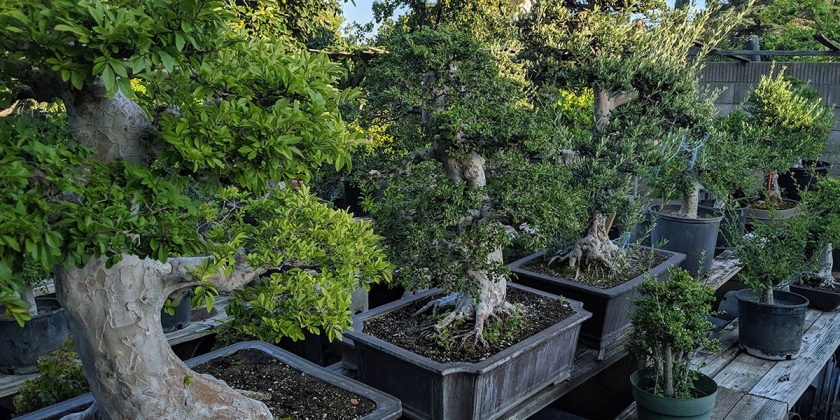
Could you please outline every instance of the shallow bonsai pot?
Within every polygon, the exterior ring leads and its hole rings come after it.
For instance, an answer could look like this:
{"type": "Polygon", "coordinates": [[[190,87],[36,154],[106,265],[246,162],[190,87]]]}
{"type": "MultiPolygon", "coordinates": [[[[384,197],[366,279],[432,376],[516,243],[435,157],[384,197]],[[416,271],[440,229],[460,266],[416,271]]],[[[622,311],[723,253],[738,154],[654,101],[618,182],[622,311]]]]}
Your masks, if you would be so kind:
{"type": "Polygon", "coordinates": [[[582,302],[586,310],[592,313],[592,317],[582,325],[580,336],[581,341],[588,346],[596,348],[604,348],[618,338],[625,328],[630,325],[630,312],[634,308],[631,302],[636,295],[635,287],[642,283],[646,275],[657,278],[661,281],[668,277],[668,268],[678,264],[685,259],[685,255],[670,251],[656,250],[670,256],[667,260],[652,268],[649,272],[609,289],[602,289],[565,279],[523,269],[530,261],[544,256],[543,252],[538,253],[513,262],[509,267],[517,277],[516,283],[582,302]]]}
{"type": "Polygon", "coordinates": [[[773,291],[775,304],[771,305],[757,301],[761,295],[749,289],[744,289],[736,293],[739,313],[739,345],[749,354],[763,359],[774,360],[790,360],[798,357],[804,331],[804,323],[806,312],[809,302],[806,297],[793,293],[781,291],[773,291]]]}
{"type": "MultiPolygon", "coordinates": [[[[238,351],[248,349],[255,349],[265,353],[298,371],[302,372],[355,394],[372,400],[376,405],[376,409],[361,419],[366,420],[387,420],[400,418],[402,412],[400,401],[393,397],[368,386],[314,364],[277,347],[271,344],[259,341],[249,341],[239,343],[196,357],[185,362],[188,367],[193,368],[214,359],[230,355],[238,351]]],[[[67,401],[15,418],[21,420],[57,420],[67,414],[83,411],[93,403],[93,394],[86,394],[67,401]]]]}
{"type": "MultiPolygon", "coordinates": [[[[549,385],[568,378],[572,368],[581,323],[591,315],[582,309],[579,302],[566,299],[576,314],[494,355],[476,363],[459,362],[440,363],[364,333],[364,321],[387,313],[422,299],[442,293],[437,288],[380,307],[354,317],[353,331],[346,334],[355,344],[359,380],[401,399],[405,416],[415,419],[493,420],[549,385]]],[[[508,282],[508,286],[540,295],[560,299],[559,297],[508,282]]]]}
{"type": "Polygon", "coordinates": [[[46,311],[33,317],[21,327],[14,318],[0,318],[0,372],[15,374],[27,374],[35,372],[39,357],[46,355],[62,347],[68,336],[69,326],[65,309],[61,308],[56,298],[35,298],[39,311],[46,311]]]}
{"type": "Polygon", "coordinates": [[[630,377],[632,394],[636,402],[638,416],[638,420],[666,420],[671,419],[678,420],[710,420],[716,401],[718,385],[713,379],[701,373],[694,387],[699,397],[688,399],[662,397],[650,393],[642,389],[642,382],[648,378],[650,373],[648,369],[641,369],[634,372],[630,377]]]}
{"type": "Polygon", "coordinates": [[[685,254],[687,258],[679,265],[688,271],[690,275],[697,277],[707,273],[711,267],[718,236],[720,223],[723,218],[723,213],[717,210],[705,207],[698,208],[698,218],[688,218],[676,215],[680,206],[651,206],[648,211],[654,218],[654,226],[651,233],[651,242],[658,245],[663,239],[662,249],[685,254]]]}
{"type": "Polygon", "coordinates": [[[809,307],[828,312],[834,310],[840,306],[840,292],[831,292],[812,288],[805,286],[800,283],[799,276],[796,277],[790,285],[790,291],[803,296],[809,300],[809,307]]]}
{"type": "Polygon", "coordinates": [[[790,218],[800,213],[800,207],[798,201],[787,199],[782,200],[794,206],[788,209],[776,210],[757,209],[749,206],[746,207],[746,221],[748,225],[759,223],[770,223],[772,217],[774,216],[778,221],[790,218]]]}

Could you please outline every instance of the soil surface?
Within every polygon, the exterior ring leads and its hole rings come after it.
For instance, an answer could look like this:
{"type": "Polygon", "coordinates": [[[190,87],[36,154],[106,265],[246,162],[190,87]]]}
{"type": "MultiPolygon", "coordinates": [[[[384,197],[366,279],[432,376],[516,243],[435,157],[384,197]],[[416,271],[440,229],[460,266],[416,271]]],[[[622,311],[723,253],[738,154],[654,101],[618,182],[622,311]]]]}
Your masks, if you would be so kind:
{"type": "MultiPolygon", "coordinates": [[[[800,279],[796,284],[801,287],[832,293],[840,293],[840,287],[832,286],[825,287],[820,285],[821,279],[810,277],[800,278],[800,279]]],[[[832,272],[832,276],[833,276],[836,282],[840,282],[840,272],[832,272]]]]}
{"type": "Polygon", "coordinates": [[[759,199],[755,200],[750,200],[748,206],[751,208],[756,209],[769,210],[773,209],[778,210],[787,210],[796,207],[797,203],[793,202],[776,199],[771,199],[767,200],[763,199],[759,199]]]}
{"type": "Polygon", "coordinates": [[[270,400],[263,400],[276,419],[313,420],[341,420],[358,419],[374,411],[376,407],[374,402],[364,397],[357,395],[296,370],[261,351],[252,349],[246,349],[224,357],[213,360],[196,367],[194,371],[211,375],[226,382],[231,388],[270,394],[270,400]]]}
{"type": "Polygon", "coordinates": [[[659,252],[653,252],[647,249],[629,248],[625,266],[610,272],[601,266],[583,266],[578,272],[574,269],[568,267],[568,260],[560,260],[549,266],[547,257],[543,256],[533,259],[518,268],[549,276],[570,280],[593,287],[604,289],[613,288],[649,271],[653,267],[657,266],[668,259],[670,255],[659,252]]]}
{"type": "Polygon", "coordinates": [[[486,349],[481,344],[475,345],[473,335],[462,338],[456,337],[470,331],[475,326],[472,321],[462,323],[442,334],[437,333],[433,326],[444,313],[439,313],[437,318],[428,313],[416,316],[412,315],[430,301],[431,297],[424,299],[364,322],[363,332],[440,363],[459,362],[476,363],[536,334],[574,314],[574,310],[564,300],[554,299],[513,288],[507,288],[507,301],[519,307],[521,314],[512,316],[500,315],[501,321],[488,320],[485,326],[485,338],[489,344],[486,349]]]}

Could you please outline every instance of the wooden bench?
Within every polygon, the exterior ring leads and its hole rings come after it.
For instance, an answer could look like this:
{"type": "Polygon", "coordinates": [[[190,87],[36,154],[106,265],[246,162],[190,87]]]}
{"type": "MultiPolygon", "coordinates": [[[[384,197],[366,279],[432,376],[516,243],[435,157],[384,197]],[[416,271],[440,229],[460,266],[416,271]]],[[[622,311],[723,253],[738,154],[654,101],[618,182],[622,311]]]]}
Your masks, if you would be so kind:
{"type": "MultiPolygon", "coordinates": [[[[840,345],[840,311],[825,312],[809,309],[806,315],[804,336],[800,354],[795,360],[769,361],[750,356],[738,347],[738,323],[737,319],[720,331],[718,337],[724,350],[718,354],[703,354],[697,364],[706,364],[700,370],[714,379],[720,387],[712,419],[782,419],[807,389],[840,345]]],[[[635,403],[615,418],[622,420],[636,419],[635,403]]]]}

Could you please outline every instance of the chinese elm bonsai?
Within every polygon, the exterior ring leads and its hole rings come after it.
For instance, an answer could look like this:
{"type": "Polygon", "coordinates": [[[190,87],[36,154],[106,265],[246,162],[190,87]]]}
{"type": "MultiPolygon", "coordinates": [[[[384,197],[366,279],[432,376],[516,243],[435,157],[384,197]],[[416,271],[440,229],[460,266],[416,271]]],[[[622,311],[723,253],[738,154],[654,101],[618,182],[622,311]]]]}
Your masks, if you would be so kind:
{"type": "MultiPolygon", "coordinates": [[[[338,105],[357,96],[356,90],[339,91],[332,86],[340,72],[326,57],[308,54],[297,40],[261,36],[248,16],[236,16],[239,6],[218,0],[198,2],[174,0],[52,1],[9,0],[0,4],[0,109],[16,108],[2,116],[6,128],[0,135],[4,157],[0,169],[3,185],[0,229],[0,298],[8,311],[23,321],[26,305],[11,292],[20,289],[20,263],[30,257],[46,270],[56,267],[56,295],[69,315],[74,345],[97,403],[74,418],[133,419],[272,418],[264,404],[241,395],[214,378],[195,374],[173,354],[160,325],[160,311],[168,297],[195,286],[194,303],[212,303],[214,294],[239,288],[267,270],[288,261],[309,262],[317,245],[343,235],[332,221],[350,216],[323,208],[303,189],[284,188],[282,183],[297,179],[308,181],[311,169],[326,163],[342,168],[359,138],[346,130],[338,105]],[[287,223],[283,209],[291,209],[319,218],[304,226],[313,230],[314,241],[298,240],[301,226],[287,223]],[[252,229],[242,214],[259,207],[280,209],[252,229]],[[251,200],[240,208],[225,203],[237,191],[251,200]],[[46,118],[27,118],[34,106],[47,111],[46,118]]],[[[384,276],[388,265],[367,226],[357,231],[357,247],[337,249],[320,276],[292,269],[288,279],[305,281],[297,293],[327,296],[326,305],[344,306],[352,286],[384,276]],[[370,256],[363,269],[353,254],[370,256]],[[370,275],[355,277],[359,269],[370,275]]],[[[320,328],[335,332],[347,327],[348,316],[332,317],[311,309],[299,317],[316,319],[320,328]]],[[[270,23],[291,26],[288,20],[299,17],[280,14],[270,23]]],[[[266,295],[266,299],[287,300],[287,295],[266,295]]]]}

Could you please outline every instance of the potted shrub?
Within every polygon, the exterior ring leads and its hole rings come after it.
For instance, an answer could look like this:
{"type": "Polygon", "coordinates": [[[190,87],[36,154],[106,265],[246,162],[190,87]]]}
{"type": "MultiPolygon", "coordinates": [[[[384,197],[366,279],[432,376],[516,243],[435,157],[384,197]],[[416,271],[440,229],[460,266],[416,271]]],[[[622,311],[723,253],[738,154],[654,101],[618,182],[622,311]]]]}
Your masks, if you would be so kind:
{"type": "Polygon", "coordinates": [[[833,114],[830,107],[823,105],[819,98],[804,94],[790,78],[784,77],[784,68],[774,76],[763,75],[747,99],[750,106],[746,111],[736,111],[727,116],[722,125],[728,129],[730,134],[754,146],[756,167],[766,174],[763,192],[758,198],[751,198],[747,215],[749,223],[769,221],[769,210],[776,210],[776,220],[791,216],[797,212],[795,201],[783,198],[777,174],[787,172],[792,165],[800,165],[803,159],[816,159],[822,151],[827,141],[827,136],[832,126],[833,114]]]}
{"type": "Polygon", "coordinates": [[[646,27],[630,18],[635,11],[625,8],[594,13],[561,3],[540,3],[520,21],[524,44],[523,55],[533,60],[531,76],[548,95],[556,88],[580,88],[592,86],[594,99],[594,117],[587,136],[571,136],[570,152],[571,183],[581,191],[586,205],[586,226],[569,247],[559,244],[545,254],[536,255],[514,262],[511,266],[519,281],[527,285],[581,300],[588,309],[593,311],[593,318],[585,324],[581,334],[588,344],[603,348],[615,339],[630,322],[628,310],[633,289],[650,270],[650,276],[665,276],[668,267],[685,259],[668,252],[655,255],[650,249],[628,246],[626,235],[615,244],[609,236],[610,226],[619,221],[625,226],[635,226],[634,220],[640,213],[641,204],[630,196],[633,176],[644,173],[656,154],[652,140],[668,132],[673,117],[681,111],[677,107],[691,104],[687,99],[672,107],[664,106],[666,93],[678,87],[684,90],[691,80],[666,75],[685,76],[692,67],[687,57],[674,51],[687,51],[693,44],[688,40],[713,39],[721,35],[721,28],[698,21],[690,22],[683,11],[669,11],[658,17],[669,23],[646,27]],[[599,47],[594,55],[590,49],[593,44],[599,47]]]}
{"type": "Polygon", "coordinates": [[[639,419],[709,419],[715,406],[717,386],[714,380],[698,371],[692,364],[693,357],[702,349],[714,352],[719,350],[720,346],[716,339],[708,338],[713,325],[708,320],[714,298],[714,289],[698,282],[683,269],[673,269],[666,280],[660,283],[655,279],[648,278],[639,286],[639,297],[634,300],[637,309],[632,313],[633,330],[627,348],[645,366],[631,375],[631,389],[636,402],[639,419]]]}
{"type": "Polygon", "coordinates": [[[739,314],[739,343],[748,353],[757,357],[773,360],[787,360],[797,357],[804,331],[805,314],[809,301],[804,296],[779,289],[788,285],[796,275],[808,269],[809,265],[806,256],[808,241],[808,223],[805,217],[796,216],[778,222],[770,218],[771,223],[754,225],[754,230],[740,241],[736,255],[743,267],[739,274],[740,281],[750,288],[736,292],[739,314]]]}
{"type": "Polygon", "coordinates": [[[503,251],[514,233],[544,243],[552,233],[576,222],[577,198],[558,181],[569,176],[566,168],[555,164],[561,148],[549,140],[548,123],[528,97],[529,87],[522,76],[522,70],[505,55],[490,50],[472,34],[443,20],[439,25],[425,24],[411,28],[396,27],[379,38],[388,53],[372,61],[363,86],[369,90],[370,123],[383,125],[394,140],[375,162],[385,188],[381,201],[368,203],[376,231],[386,238],[386,251],[396,268],[395,279],[412,292],[440,286],[356,316],[353,332],[346,334],[354,341],[359,380],[399,397],[406,412],[417,418],[493,419],[549,384],[569,375],[581,322],[590,315],[577,303],[509,285],[503,251]],[[531,298],[564,307],[556,312],[535,305],[518,317],[529,324],[544,316],[554,321],[513,342],[495,339],[498,324],[517,317],[516,302],[531,298]],[[373,336],[371,322],[387,318],[427,324],[424,331],[396,331],[373,336]],[[393,342],[398,336],[418,339],[425,348],[406,350],[393,342]],[[435,360],[426,351],[444,351],[446,357],[435,360]],[[531,162],[531,156],[540,152],[547,159],[531,162]]]}
{"type": "Polygon", "coordinates": [[[815,246],[811,248],[815,251],[813,258],[817,259],[816,266],[816,271],[806,272],[800,275],[797,281],[793,282],[790,287],[792,291],[808,298],[811,306],[825,311],[830,311],[840,306],[840,284],[833,274],[834,250],[834,243],[840,243],[840,179],[833,177],[823,177],[817,179],[815,186],[810,189],[802,191],[802,199],[801,203],[803,216],[809,220],[810,234],[815,246]]]}
{"type": "Polygon", "coordinates": [[[78,396],[87,393],[89,389],[81,364],[77,360],[69,339],[64,342],[63,347],[39,359],[37,370],[40,376],[25,381],[14,398],[15,416],[19,417],[24,415],[78,396]]]}
{"type": "MultiPolygon", "coordinates": [[[[289,208],[318,215],[311,228],[348,216],[325,208],[308,191],[282,187],[293,180],[309,181],[311,170],[328,162],[341,169],[361,139],[347,130],[337,107],[358,97],[358,91],[333,88],[340,71],[324,55],[310,54],[291,36],[312,27],[310,17],[337,10],[331,3],[293,14],[267,4],[266,14],[255,15],[216,0],[198,3],[113,1],[84,4],[71,1],[35,2],[13,0],[0,5],[0,40],[6,57],[14,57],[15,66],[0,66],[0,108],[34,105],[47,112],[33,117],[60,126],[42,130],[29,128],[20,115],[3,116],[13,129],[1,131],[3,183],[13,187],[0,189],[3,220],[0,235],[0,292],[6,300],[17,283],[12,267],[28,256],[46,270],[56,269],[56,293],[70,320],[73,342],[96,400],[87,415],[135,418],[272,418],[265,404],[242,395],[222,383],[194,373],[173,354],[160,326],[160,312],[167,297],[177,290],[195,288],[195,303],[212,303],[215,294],[239,288],[292,255],[307,256],[320,246],[297,239],[283,218],[264,221],[256,235],[249,235],[239,216],[244,200],[226,200],[241,194],[264,199],[277,208],[289,208]],[[304,15],[306,24],[291,24],[304,15]]],[[[382,278],[389,267],[372,234],[360,249],[344,249],[334,256],[337,265],[350,254],[365,254],[382,278]]],[[[341,270],[343,281],[319,287],[336,289],[324,305],[339,307],[349,301],[350,290],[338,290],[350,282],[358,267],[341,270]]],[[[351,319],[346,312],[343,317],[324,317],[320,327],[332,334],[347,327],[351,319]]],[[[298,274],[309,286],[298,291],[317,295],[318,275],[298,274]]],[[[6,309],[17,315],[27,307],[23,302],[5,300],[6,309]]],[[[320,318],[320,311],[310,310],[300,316],[320,318]]],[[[271,295],[263,299],[287,299],[271,295]]]]}

